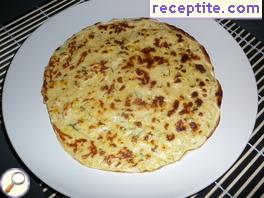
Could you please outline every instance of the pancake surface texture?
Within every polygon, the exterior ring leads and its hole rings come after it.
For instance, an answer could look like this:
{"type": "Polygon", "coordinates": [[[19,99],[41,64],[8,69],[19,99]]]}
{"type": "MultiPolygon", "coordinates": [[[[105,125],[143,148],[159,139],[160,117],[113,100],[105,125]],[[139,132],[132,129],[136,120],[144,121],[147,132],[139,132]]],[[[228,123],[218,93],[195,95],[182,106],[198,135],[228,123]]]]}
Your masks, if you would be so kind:
{"type": "Polygon", "coordinates": [[[150,19],[141,18],[139,19],[117,19],[104,23],[97,23],[82,30],[70,38],[54,52],[45,70],[42,94],[49,113],[51,122],[58,139],[68,153],[75,159],[87,167],[110,171],[131,172],[141,172],[152,171],[179,160],[187,151],[196,149],[202,145],[214,131],[218,124],[220,117],[220,108],[222,97],[221,87],[214,75],[213,68],[208,55],[203,47],[196,40],[180,29],[173,26],[150,19]]]}

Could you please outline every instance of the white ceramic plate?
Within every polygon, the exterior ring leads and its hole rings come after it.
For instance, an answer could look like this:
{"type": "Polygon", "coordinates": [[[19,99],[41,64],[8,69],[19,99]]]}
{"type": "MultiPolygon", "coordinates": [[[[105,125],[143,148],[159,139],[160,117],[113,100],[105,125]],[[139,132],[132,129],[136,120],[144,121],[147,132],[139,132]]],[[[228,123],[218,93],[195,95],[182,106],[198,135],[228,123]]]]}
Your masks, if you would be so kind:
{"type": "Polygon", "coordinates": [[[225,30],[212,20],[190,20],[166,19],[162,20],[180,27],[196,38],[207,49],[215,67],[215,73],[222,86],[224,94],[220,124],[215,132],[202,148],[187,154],[181,161],[165,167],[152,173],[134,174],[114,173],[86,168],[71,158],[62,148],[58,142],[51,126],[46,108],[42,101],[41,90],[44,68],[54,50],[73,34],[85,27],[99,21],[107,21],[113,18],[148,16],[148,1],[134,0],[113,0],[109,1],[95,0],[73,7],[55,16],[35,31],[27,40],[19,50],[12,62],[5,81],[3,96],[3,109],[4,119],[9,138],[16,151],[23,161],[30,169],[35,174],[46,183],[57,190],[71,197],[94,197],[101,198],[106,197],[125,198],[144,197],[160,198],[171,197],[183,197],[197,192],[213,182],[223,174],[236,160],[244,148],[253,129],[257,108],[257,94],[255,81],[252,70],[246,57],[239,46],[225,30]]]}

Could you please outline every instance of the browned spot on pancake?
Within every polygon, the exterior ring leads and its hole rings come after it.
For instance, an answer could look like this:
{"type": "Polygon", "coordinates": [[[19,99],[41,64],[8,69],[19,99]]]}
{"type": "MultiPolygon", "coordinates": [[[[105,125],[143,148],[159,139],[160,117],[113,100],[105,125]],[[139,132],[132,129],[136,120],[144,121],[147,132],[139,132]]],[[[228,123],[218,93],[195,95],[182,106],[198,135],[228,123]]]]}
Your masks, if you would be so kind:
{"type": "Polygon", "coordinates": [[[127,97],[125,101],[125,106],[127,106],[127,107],[131,106],[131,101],[130,97],[127,97]]]}
{"type": "Polygon", "coordinates": [[[115,87],[115,85],[113,84],[109,85],[111,86],[106,85],[102,86],[101,89],[102,91],[106,91],[107,95],[108,94],[112,93],[115,87]]]}
{"type": "Polygon", "coordinates": [[[70,70],[74,69],[74,66],[70,66],[70,70]]]}
{"type": "Polygon", "coordinates": [[[76,43],[77,43],[76,40],[74,40],[68,44],[69,51],[72,56],[73,53],[76,49],[77,48],[76,43]]]}
{"type": "Polygon", "coordinates": [[[97,140],[99,140],[103,139],[103,136],[101,135],[100,134],[97,138],[97,140]]]}
{"type": "Polygon", "coordinates": [[[135,121],[134,124],[138,127],[142,127],[142,123],[139,121],[135,121]]]}
{"type": "Polygon", "coordinates": [[[146,160],[147,159],[151,158],[151,154],[146,154],[145,158],[146,156],[146,160]]]}
{"type": "Polygon", "coordinates": [[[105,154],[106,152],[101,149],[99,149],[99,155],[101,156],[105,154]]]}
{"type": "Polygon", "coordinates": [[[106,134],[106,139],[110,141],[110,142],[114,142],[112,141],[117,137],[117,133],[114,133],[110,131],[109,130],[106,134]]]}
{"type": "Polygon", "coordinates": [[[150,84],[150,88],[153,88],[156,84],[158,82],[154,81],[151,81],[150,84]]]}
{"type": "Polygon", "coordinates": [[[137,143],[138,139],[138,136],[132,136],[131,138],[131,142],[136,143],[137,143]]]}
{"type": "Polygon", "coordinates": [[[187,102],[189,103],[183,103],[183,108],[179,113],[179,115],[188,114],[191,112],[191,108],[193,105],[193,103],[191,102],[187,102]]]}
{"type": "Polygon", "coordinates": [[[128,69],[134,67],[135,63],[136,59],[137,61],[137,56],[133,56],[129,57],[128,61],[126,63],[122,68],[123,69],[128,69]]]}
{"type": "Polygon", "coordinates": [[[114,143],[110,143],[109,146],[112,147],[116,147],[116,144],[114,143]]]}
{"type": "Polygon", "coordinates": [[[147,141],[148,141],[152,138],[153,134],[150,132],[149,132],[144,136],[144,140],[147,141]]]}
{"type": "Polygon", "coordinates": [[[108,26],[109,25],[99,25],[97,26],[99,30],[107,30],[108,26]]]}
{"type": "Polygon", "coordinates": [[[73,138],[69,135],[64,133],[54,124],[53,123],[53,128],[54,128],[61,139],[61,140],[65,141],[66,140],[65,137],[71,139],[73,138]]]}
{"type": "Polygon", "coordinates": [[[100,61],[99,63],[100,67],[99,71],[103,74],[105,74],[106,70],[110,67],[108,67],[104,65],[108,62],[106,61],[100,61]]]}
{"type": "Polygon", "coordinates": [[[203,100],[202,100],[199,98],[198,97],[195,101],[195,104],[199,107],[203,104],[203,100]]]}
{"type": "Polygon", "coordinates": [[[147,74],[149,73],[144,70],[137,68],[136,71],[137,75],[142,76],[140,78],[136,78],[141,81],[141,84],[145,85],[149,83],[150,79],[149,75],[147,74]]]}
{"type": "Polygon", "coordinates": [[[156,47],[161,48],[169,48],[169,44],[165,41],[161,42],[161,38],[155,38],[154,41],[154,43],[153,43],[156,47]]]}
{"type": "Polygon", "coordinates": [[[123,117],[126,119],[130,118],[129,117],[129,114],[122,112],[121,115],[123,117]]]}
{"type": "Polygon", "coordinates": [[[47,102],[48,98],[45,94],[44,99],[44,101],[47,102]]]}
{"type": "Polygon", "coordinates": [[[178,120],[180,121],[177,121],[175,125],[177,133],[178,132],[180,132],[186,130],[186,126],[185,126],[183,121],[182,120],[178,120]]]}
{"type": "Polygon", "coordinates": [[[176,34],[176,35],[178,38],[178,42],[180,42],[184,41],[183,38],[184,37],[180,34],[176,34]]]}
{"type": "Polygon", "coordinates": [[[155,52],[156,51],[155,48],[149,47],[145,47],[147,48],[144,48],[140,51],[145,54],[150,54],[151,52],[155,52]]]}
{"type": "Polygon", "coordinates": [[[169,126],[169,124],[167,122],[164,126],[164,130],[165,128],[167,130],[169,126]]]}
{"type": "Polygon", "coordinates": [[[115,104],[113,102],[110,104],[110,108],[114,110],[116,109],[115,104]]]}
{"type": "Polygon", "coordinates": [[[115,43],[121,46],[124,45],[124,40],[120,41],[116,40],[114,40],[114,44],[115,43]]]}
{"type": "Polygon", "coordinates": [[[181,81],[181,79],[177,78],[174,80],[174,83],[180,83],[181,81]]]}
{"type": "Polygon", "coordinates": [[[133,102],[133,104],[135,104],[139,106],[146,106],[147,104],[148,103],[144,101],[140,98],[136,98],[133,102]]]}
{"type": "Polygon", "coordinates": [[[94,141],[91,141],[90,143],[89,150],[90,148],[90,153],[91,157],[93,157],[97,154],[98,150],[97,152],[97,147],[95,146],[94,141]]]}
{"type": "Polygon", "coordinates": [[[198,130],[198,125],[194,122],[190,122],[189,125],[194,133],[196,131],[198,130]]]}
{"type": "Polygon", "coordinates": [[[125,31],[130,28],[134,28],[134,26],[130,26],[128,23],[124,22],[120,22],[118,23],[114,23],[109,25],[110,29],[113,29],[115,33],[121,33],[119,32],[125,31]]]}
{"type": "MultiPolygon", "coordinates": [[[[79,49],[85,46],[85,44],[81,44],[77,46],[77,49],[79,49]]],[[[88,50],[87,53],[89,53],[88,50]]]]}
{"type": "Polygon", "coordinates": [[[206,70],[203,65],[199,64],[195,64],[195,68],[202,73],[205,73],[206,71],[206,70]]]}
{"type": "Polygon", "coordinates": [[[92,39],[94,38],[94,34],[89,34],[89,38],[92,39]]]}
{"type": "Polygon", "coordinates": [[[157,152],[156,151],[158,147],[158,145],[155,145],[155,146],[151,148],[152,153],[153,152],[157,152]]]}
{"type": "Polygon", "coordinates": [[[104,104],[103,101],[99,100],[100,106],[102,108],[104,108],[104,104]]]}
{"type": "Polygon", "coordinates": [[[155,143],[155,140],[153,139],[149,142],[153,145],[157,145],[155,143]]]}
{"type": "Polygon", "coordinates": [[[195,54],[188,49],[187,51],[189,55],[190,59],[195,60],[200,60],[201,59],[200,56],[195,54]]]}
{"type": "Polygon", "coordinates": [[[159,47],[160,42],[160,38],[156,38],[155,37],[154,42],[153,44],[157,47],[159,47]]]}
{"type": "Polygon", "coordinates": [[[175,113],[179,106],[179,101],[177,100],[175,100],[173,106],[173,107],[170,111],[169,110],[167,114],[170,118],[171,115],[175,113]]]}
{"type": "Polygon", "coordinates": [[[221,86],[218,81],[218,88],[216,94],[215,94],[217,102],[218,107],[220,107],[221,106],[223,94],[221,86]]]}
{"type": "Polygon", "coordinates": [[[151,61],[151,58],[149,61],[153,62],[154,63],[155,62],[160,65],[161,64],[165,63],[166,62],[168,61],[164,59],[166,58],[159,56],[154,56],[151,61]]]}
{"type": "Polygon", "coordinates": [[[152,56],[151,52],[155,52],[156,51],[155,48],[149,47],[145,47],[147,48],[143,48],[141,51],[144,55],[144,56],[142,59],[141,56],[138,56],[138,62],[139,64],[143,64],[145,63],[147,64],[147,68],[152,68],[154,65],[155,67],[154,63],[159,64],[159,65],[164,63],[168,63],[168,59],[167,61],[164,57],[160,56],[152,56]]]}
{"type": "Polygon", "coordinates": [[[200,87],[206,86],[205,85],[204,81],[200,81],[199,84],[200,87]]]}
{"type": "Polygon", "coordinates": [[[174,51],[172,51],[171,54],[172,56],[176,56],[176,52],[174,51]]]}
{"type": "Polygon", "coordinates": [[[189,60],[190,60],[190,58],[187,54],[183,53],[185,54],[182,54],[181,58],[181,62],[184,63],[189,60]]]}
{"type": "Polygon", "coordinates": [[[198,97],[198,92],[195,91],[191,93],[192,98],[194,98],[198,97]]]}
{"type": "Polygon", "coordinates": [[[89,129],[95,129],[97,127],[95,125],[91,125],[90,124],[89,129]]]}
{"type": "Polygon", "coordinates": [[[122,83],[123,81],[122,77],[118,77],[117,80],[119,83],[122,83]]]}
{"type": "Polygon", "coordinates": [[[82,155],[82,158],[85,159],[89,157],[90,156],[93,158],[98,152],[97,148],[94,143],[94,141],[91,141],[90,146],[89,145],[90,152],[88,154],[82,155]]]}
{"type": "Polygon", "coordinates": [[[165,104],[164,99],[166,99],[162,96],[156,96],[152,102],[152,105],[150,106],[155,107],[161,107],[165,104]]]}
{"type": "Polygon", "coordinates": [[[107,155],[104,157],[104,161],[110,166],[113,162],[113,160],[117,157],[113,154],[109,154],[111,155],[107,155]]]}
{"type": "Polygon", "coordinates": [[[123,85],[119,88],[119,91],[121,91],[125,89],[126,87],[127,86],[123,85]]]}
{"type": "Polygon", "coordinates": [[[76,140],[77,143],[82,143],[87,142],[87,140],[83,138],[76,140]]]}
{"type": "MultiPolygon", "coordinates": [[[[70,56],[65,60],[67,61],[63,64],[62,68],[63,67],[64,69],[70,66],[71,56],[70,56]]],[[[73,66],[72,66],[73,68],[75,67],[73,66]]]]}
{"type": "Polygon", "coordinates": [[[88,141],[85,139],[78,139],[76,140],[72,143],[67,143],[68,146],[72,148],[74,153],[76,153],[77,149],[78,151],[78,146],[83,144],[84,143],[88,141]]]}
{"type": "Polygon", "coordinates": [[[126,159],[134,157],[133,156],[133,152],[126,147],[123,147],[122,150],[121,148],[117,154],[118,158],[122,159],[126,159]]]}
{"type": "Polygon", "coordinates": [[[171,141],[175,139],[175,134],[171,133],[172,134],[167,134],[166,137],[167,141],[171,141]]]}

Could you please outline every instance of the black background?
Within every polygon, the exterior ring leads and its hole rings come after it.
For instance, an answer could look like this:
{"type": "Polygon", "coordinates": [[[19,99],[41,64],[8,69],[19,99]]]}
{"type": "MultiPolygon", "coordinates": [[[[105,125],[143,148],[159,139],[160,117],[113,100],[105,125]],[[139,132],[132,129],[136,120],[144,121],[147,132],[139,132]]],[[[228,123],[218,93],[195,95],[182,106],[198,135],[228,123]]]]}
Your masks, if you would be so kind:
{"type": "MultiPolygon", "coordinates": [[[[13,20],[19,17],[36,8],[36,6],[40,6],[50,1],[51,0],[0,0],[0,24],[3,25],[7,24],[13,20]]],[[[21,167],[28,172],[29,171],[23,164],[15,153],[9,141],[5,132],[3,133],[4,129],[1,129],[3,127],[0,127],[0,156],[1,156],[0,161],[0,177],[3,172],[10,168],[21,167]]],[[[263,20],[233,20],[246,29],[256,37],[264,42],[264,25],[263,20]]],[[[31,178],[31,186],[30,190],[25,197],[32,197],[45,198],[44,193],[42,193],[36,178],[35,178],[33,174],[30,174],[31,178]]],[[[55,174],[54,177],[58,177],[55,174]]],[[[32,148],[37,149],[38,148],[32,148]]]]}

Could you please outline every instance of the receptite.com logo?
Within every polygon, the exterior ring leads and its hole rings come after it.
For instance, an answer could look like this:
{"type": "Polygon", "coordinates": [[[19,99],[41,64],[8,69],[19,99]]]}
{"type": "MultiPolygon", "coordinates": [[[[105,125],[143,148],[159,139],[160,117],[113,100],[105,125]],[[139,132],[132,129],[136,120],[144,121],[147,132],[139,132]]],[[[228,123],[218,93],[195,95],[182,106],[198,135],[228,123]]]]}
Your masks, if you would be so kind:
{"type": "Polygon", "coordinates": [[[11,168],[13,169],[9,169],[2,174],[0,182],[2,192],[8,197],[15,198],[19,198],[24,196],[27,192],[30,186],[30,180],[27,174],[22,169],[16,168],[11,168]]]}

